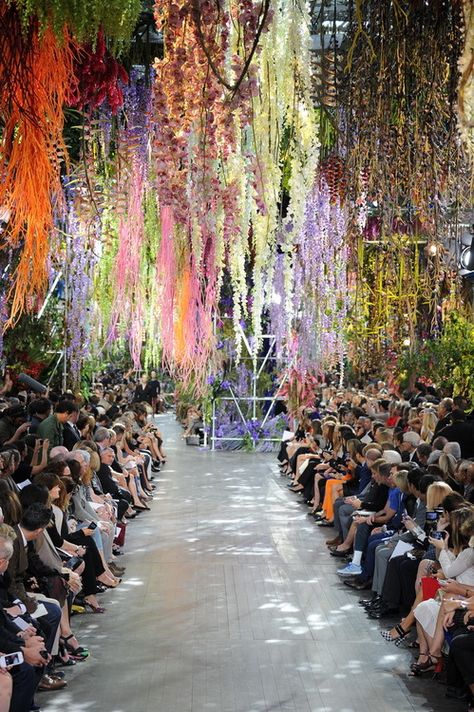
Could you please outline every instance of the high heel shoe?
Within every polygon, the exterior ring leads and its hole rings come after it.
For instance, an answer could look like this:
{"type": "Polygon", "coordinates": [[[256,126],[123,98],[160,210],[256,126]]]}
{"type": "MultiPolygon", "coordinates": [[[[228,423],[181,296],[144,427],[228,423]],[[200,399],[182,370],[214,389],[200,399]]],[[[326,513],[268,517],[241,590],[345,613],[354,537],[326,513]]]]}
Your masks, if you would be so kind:
{"type": "Polygon", "coordinates": [[[55,657],[55,665],[65,667],[76,666],[76,660],[70,656],[68,652],[64,643],[60,639],[58,649],[58,653],[55,657]]]}
{"type": "MultiPolygon", "coordinates": [[[[75,649],[68,641],[75,637],[74,634],[72,634],[66,637],[60,636],[60,644],[62,644],[70,657],[71,657],[75,660],[85,660],[89,655],[89,651],[86,647],[79,646],[75,649]]],[[[85,602],[86,606],[91,606],[91,604],[85,602]]]]}
{"type": "Polygon", "coordinates": [[[106,608],[105,608],[101,606],[96,606],[84,600],[84,604],[86,608],[90,608],[92,613],[95,614],[102,614],[106,612],[106,608]]]}
{"type": "Polygon", "coordinates": [[[415,663],[411,666],[411,670],[408,676],[418,676],[428,672],[433,672],[434,675],[437,675],[442,672],[443,666],[443,661],[442,657],[433,655],[425,652],[422,656],[427,658],[426,663],[415,663]]]}
{"type": "Polygon", "coordinates": [[[134,505],[133,508],[136,512],[147,511],[151,511],[149,506],[142,506],[134,505]]]}
{"type": "Polygon", "coordinates": [[[391,629],[380,632],[383,638],[388,642],[392,642],[398,647],[400,646],[403,640],[408,634],[409,631],[404,630],[400,623],[394,628],[398,635],[394,637],[391,636],[391,629]]]}

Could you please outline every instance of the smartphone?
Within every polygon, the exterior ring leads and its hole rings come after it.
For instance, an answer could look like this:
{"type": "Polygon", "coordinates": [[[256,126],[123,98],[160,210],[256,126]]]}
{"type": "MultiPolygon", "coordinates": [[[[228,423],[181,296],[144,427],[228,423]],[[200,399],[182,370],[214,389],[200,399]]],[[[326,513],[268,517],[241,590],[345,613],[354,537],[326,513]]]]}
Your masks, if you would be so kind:
{"type": "Polygon", "coordinates": [[[440,540],[445,538],[445,532],[443,531],[434,531],[432,534],[432,538],[440,540]]]}
{"type": "Polygon", "coordinates": [[[14,653],[0,656],[0,668],[5,669],[9,667],[19,665],[24,662],[24,657],[22,652],[19,651],[14,653]]]}
{"type": "Polygon", "coordinates": [[[97,523],[95,522],[90,522],[87,527],[87,528],[91,530],[95,530],[97,527],[97,523]]]}

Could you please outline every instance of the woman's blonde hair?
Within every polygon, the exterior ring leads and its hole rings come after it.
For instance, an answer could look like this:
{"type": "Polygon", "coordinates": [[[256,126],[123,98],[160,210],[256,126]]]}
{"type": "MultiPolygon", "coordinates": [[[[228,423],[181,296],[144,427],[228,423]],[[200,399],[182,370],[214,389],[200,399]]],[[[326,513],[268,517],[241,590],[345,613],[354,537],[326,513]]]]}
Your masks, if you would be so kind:
{"type": "Polygon", "coordinates": [[[324,420],[322,427],[322,432],[323,436],[328,443],[333,446],[335,438],[335,432],[336,424],[334,420],[324,420]]]}
{"type": "Polygon", "coordinates": [[[438,462],[438,465],[442,472],[444,477],[454,477],[456,470],[457,463],[456,459],[453,455],[448,453],[442,452],[440,455],[438,462]]]}
{"type": "Polygon", "coordinates": [[[438,419],[434,411],[429,410],[424,412],[422,420],[421,437],[426,443],[432,438],[438,419]]]}
{"type": "Polygon", "coordinates": [[[393,479],[396,486],[405,494],[409,494],[408,470],[399,470],[394,476],[393,474],[393,479]]]}
{"type": "Polygon", "coordinates": [[[433,510],[440,506],[445,497],[453,492],[452,488],[448,484],[444,482],[434,482],[428,487],[426,497],[426,506],[427,510],[433,510]]]}
{"type": "Polygon", "coordinates": [[[451,535],[449,544],[455,554],[457,555],[468,546],[470,535],[467,531],[472,531],[472,520],[473,508],[470,506],[466,506],[453,511],[450,514],[450,523],[451,535]]]}
{"type": "Polygon", "coordinates": [[[396,486],[405,494],[410,494],[409,484],[408,479],[408,470],[400,470],[393,475],[392,476],[396,486]]]}

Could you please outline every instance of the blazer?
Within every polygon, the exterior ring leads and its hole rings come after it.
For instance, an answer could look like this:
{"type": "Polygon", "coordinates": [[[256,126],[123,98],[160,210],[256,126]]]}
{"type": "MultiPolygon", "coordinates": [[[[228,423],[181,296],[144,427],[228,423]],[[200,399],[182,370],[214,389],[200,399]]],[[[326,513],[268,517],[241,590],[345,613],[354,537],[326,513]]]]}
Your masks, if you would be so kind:
{"type": "Polygon", "coordinates": [[[38,538],[35,542],[35,550],[41,560],[45,565],[59,573],[61,573],[62,567],[63,565],[62,560],[57,551],[46,529],[38,538]]]}
{"type": "Polygon", "coordinates": [[[79,433],[71,423],[66,422],[63,427],[63,444],[68,450],[72,450],[74,446],[81,438],[79,433]]]}
{"type": "Polygon", "coordinates": [[[93,521],[97,523],[100,519],[95,510],[87,500],[84,486],[80,485],[74,492],[71,499],[72,503],[73,515],[79,522],[89,522],[93,521]]]}
{"type": "Polygon", "coordinates": [[[37,577],[50,576],[58,573],[57,570],[41,560],[34,548],[33,542],[28,542],[27,547],[24,548],[22,534],[17,524],[14,528],[17,537],[13,543],[13,553],[7,569],[10,578],[10,582],[8,590],[9,595],[22,601],[30,612],[34,611],[36,607],[36,602],[27,592],[25,586],[25,581],[29,575],[37,577]]]}
{"type": "Polygon", "coordinates": [[[11,597],[20,599],[26,605],[31,607],[31,603],[32,599],[28,596],[25,588],[24,583],[28,566],[28,554],[23,542],[22,534],[18,526],[13,527],[16,534],[16,538],[13,543],[13,553],[8,565],[9,583],[8,591],[11,597]]]}
{"type": "Polygon", "coordinates": [[[37,434],[40,438],[49,440],[49,449],[52,449],[53,447],[63,445],[63,425],[57,419],[55,414],[53,413],[39,424],[37,430],[37,434]]]}

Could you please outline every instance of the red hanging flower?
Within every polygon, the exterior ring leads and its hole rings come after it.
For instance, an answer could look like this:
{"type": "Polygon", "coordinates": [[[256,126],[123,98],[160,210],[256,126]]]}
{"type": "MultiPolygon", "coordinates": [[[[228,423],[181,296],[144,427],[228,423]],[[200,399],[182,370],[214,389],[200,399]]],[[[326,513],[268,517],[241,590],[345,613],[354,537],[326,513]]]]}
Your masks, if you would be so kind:
{"type": "Polygon", "coordinates": [[[88,44],[78,48],[75,64],[75,73],[76,83],[70,94],[69,104],[82,110],[87,108],[92,111],[107,101],[114,115],[122,107],[124,100],[121,84],[127,84],[129,80],[125,69],[111,54],[107,49],[104,35],[101,29],[98,35],[96,45],[88,44]]]}

